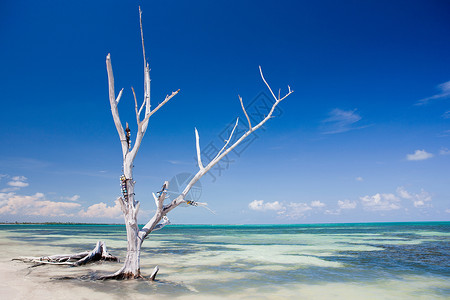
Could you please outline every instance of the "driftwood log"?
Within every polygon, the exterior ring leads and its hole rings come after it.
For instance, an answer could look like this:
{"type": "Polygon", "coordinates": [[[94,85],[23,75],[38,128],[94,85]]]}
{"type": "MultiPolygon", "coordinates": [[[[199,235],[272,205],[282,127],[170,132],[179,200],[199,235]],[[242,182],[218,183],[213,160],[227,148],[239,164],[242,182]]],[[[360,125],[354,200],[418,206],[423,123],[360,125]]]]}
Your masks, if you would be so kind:
{"type": "Polygon", "coordinates": [[[102,241],[98,241],[94,249],[90,251],[86,251],[74,254],[61,254],[48,256],[36,257],[20,257],[12,259],[21,261],[33,263],[37,266],[46,264],[57,265],[66,265],[71,267],[75,267],[98,261],[114,261],[119,262],[119,259],[115,256],[111,255],[107,250],[105,243],[102,241]]]}

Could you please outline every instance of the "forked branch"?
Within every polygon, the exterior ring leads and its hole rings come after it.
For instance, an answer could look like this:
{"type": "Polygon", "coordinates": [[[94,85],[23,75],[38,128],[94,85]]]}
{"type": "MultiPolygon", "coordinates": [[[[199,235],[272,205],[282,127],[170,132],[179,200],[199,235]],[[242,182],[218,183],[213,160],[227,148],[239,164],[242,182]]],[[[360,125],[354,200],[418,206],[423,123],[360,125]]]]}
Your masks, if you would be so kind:
{"type": "Polygon", "coordinates": [[[242,109],[247,119],[250,131],[252,128],[252,127],[250,119],[246,111],[244,106],[243,101],[240,95],[238,95],[242,109]]]}
{"type": "MultiPolygon", "coordinates": [[[[163,213],[166,214],[182,203],[188,203],[185,199],[186,196],[195,183],[224,157],[253,132],[260,128],[265,123],[270,119],[277,105],[288,96],[294,92],[292,91],[288,85],[288,91],[285,96],[281,97],[280,96],[276,97],[272,91],[271,87],[264,78],[261,67],[259,67],[261,78],[271,93],[275,100],[267,116],[255,126],[253,128],[252,126],[241,97],[239,96],[240,103],[249,124],[249,129],[238,139],[234,142],[231,146],[227,147],[232,139],[233,135],[238,124],[238,119],[230,134],[229,138],[225,140],[225,144],[221,150],[217,154],[214,159],[209,162],[207,166],[203,166],[201,157],[198,132],[195,128],[197,157],[199,170],[195,176],[189,182],[181,194],[177,197],[168,205],[164,207],[163,213]]],[[[189,201],[190,204],[196,202],[189,201]]]]}
{"type": "Polygon", "coordinates": [[[199,135],[197,129],[195,128],[196,145],[196,149],[197,155],[198,165],[200,169],[204,169],[201,158],[201,154],[199,142],[199,135]]]}
{"type": "Polygon", "coordinates": [[[142,22],[142,12],[139,6],[140,27],[144,66],[144,99],[142,104],[138,110],[138,107],[136,95],[133,86],[132,89],[135,105],[135,111],[138,128],[134,145],[131,150],[127,142],[123,127],[119,115],[117,106],[122,96],[123,90],[122,89],[116,99],[114,89],[114,79],[111,61],[110,54],[107,55],[106,62],[108,75],[109,93],[110,104],[113,117],[121,142],[124,160],[128,160],[129,163],[132,163],[139,148],[143,137],[148,126],[149,118],[161,108],[165,104],[179,92],[179,89],[170,95],[166,95],[165,99],[153,110],[151,110],[150,101],[150,72],[149,65],[146,60],[142,22]],[[142,121],[140,116],[145,105],[145,116],[142,121]],[[131,156],[127,157],[129,153],[131,156]]]}

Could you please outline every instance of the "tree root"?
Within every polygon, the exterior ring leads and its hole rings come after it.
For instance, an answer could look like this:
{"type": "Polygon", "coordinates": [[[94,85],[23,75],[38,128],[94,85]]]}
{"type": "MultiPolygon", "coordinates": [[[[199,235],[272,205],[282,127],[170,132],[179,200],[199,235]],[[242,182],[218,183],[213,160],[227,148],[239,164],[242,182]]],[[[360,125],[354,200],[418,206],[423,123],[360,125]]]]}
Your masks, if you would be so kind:
{"type": "Polygon", "coordinates": [[[144,277],[139,274],[140,275],[136,275],[130,272],[129,273],[125,272],[118,272],[116,273],[99,277],[98,280],[120,280],[139,279],[145,279],[144,277]]]}
{"type": "Polygon", "coordinates": [[[18,257],[11,260],[19,260],[24,262],[28,262],[35,263],[32,267],[46,264],[57,265],[65,265],[75,267],[94,262],[99,261],[114,261],[118,262],[120,260],[118,258],[112,255],[107,251],[105,243],[102,241],[98,241],[95,247],[92,251],[87,251],[75,254],[67,254],[57,255],[38,257],[18,257]]]}
{"type": "Polygon", "coordinates": [[[123,280],[136,279],[140,279],[154,281],[159,270],[159,266],[155,266],[155,267],[150,277],[145,277],[140,274],[140,270],[139,269],[138,275],[134,274],[131,272],[126,272],[122,269],[112,274],[99,277],[98,280],[123,280]]]}

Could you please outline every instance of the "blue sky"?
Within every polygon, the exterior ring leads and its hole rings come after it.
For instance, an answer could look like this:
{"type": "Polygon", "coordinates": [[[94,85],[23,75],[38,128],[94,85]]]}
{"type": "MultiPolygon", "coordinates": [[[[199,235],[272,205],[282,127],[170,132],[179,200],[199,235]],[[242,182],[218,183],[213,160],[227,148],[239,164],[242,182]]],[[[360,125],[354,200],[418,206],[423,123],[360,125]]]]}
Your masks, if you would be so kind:
{"type": "Polygon", "coordinates": [[[141,201],[140,222],[146,222],[155,206],[150,192],[158,191],[163,182],[179,174],[196,172],[194,127],[198,128],[202,149],[220,146],[222,134],[238,115],[245,124],[237,95],[241,95],[245,103],[262,103],[267,92],[258,72],[259,64],[273,89],[292,87],[296,92],[280,104],[280,112],[240,152],[230,154],[228,160],[201,180],[201,202],[207,202],[215,214],[201,208],[179,207],[168,215],[173,223],[222,223],[227,224],[450,220],[450,19],[450,4],[446,1],[260,1],[257,5],[251,1],[3,1],[0,5],[0,87],[2,108],[0,112],[0,221],[42,221],[123,222],[115,199],[120,195],[121,149],[109,108],[105,56],[111,53],[117,89],[126,88],[119,107],[122,121],[129,121],[132,131],[136,129],[130,86],[135,87],[138,96],[143,94],[142,57],[139,28],[138,5],[142,6],[145,43],[151,69],[153,104],[159,103],[165,95],[180,88],[181,92],[153,116],[135,163],[136,197],[141,201]]]}

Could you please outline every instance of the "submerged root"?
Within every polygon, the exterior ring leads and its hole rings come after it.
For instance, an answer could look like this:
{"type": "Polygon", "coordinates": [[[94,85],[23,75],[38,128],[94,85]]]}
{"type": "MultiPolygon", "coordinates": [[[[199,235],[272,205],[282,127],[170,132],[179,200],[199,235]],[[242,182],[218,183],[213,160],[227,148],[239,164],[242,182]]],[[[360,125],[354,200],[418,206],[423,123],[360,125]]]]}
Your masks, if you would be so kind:
{"type": "Polygon", "coordinates": [[[143,279],[143,278],[140,273],[140,271],[138,268],[137,272],[134,273],[129,271],[125,271],[123,266],[119,271],[118,271],[112,274],[107,275],[99,277],[98,279],[101,280],[120,280],[139,279],[143,279]]]}
{"type": "Polygon", "coordinates": [[[99,261],[114,261],[118,262],[120,260],[118,258],[112,255],[107,251],[105,243],[102,241],[98,241],[95,248],[91,251],[87,251],[75,254],[67,254],[47,256],[37,257],[22,257],[12,259],[14,260],[19,260],[25,262],[30,262],[35,264],[31,267],[34,267],[46,264],[57,265],[65,265],[73,267],[80,266],[85,264],[94,262],[99,261]]]}
{"type": "Polygon", "coordinates": [[[145,279],[139,274],[140,275],[136,275],[131,272],[119,272],[121,273],[116,273],[109,275],[102,276],[97,279],[100,280],[120,280],[139,279],[145,279]]]}
{"type": "Polygon", "coordinates": [[[156,266],[153,271],[151,275],[147,278],[141,275],[140,270],[137,271],[137,274],[132,272],[125,272],[123,268],[113,274],[102,276],[97,279],[102,280],[123,280],[136,279],[140,279],[154,281],[159,270],[159,266],[156,266]]]}

